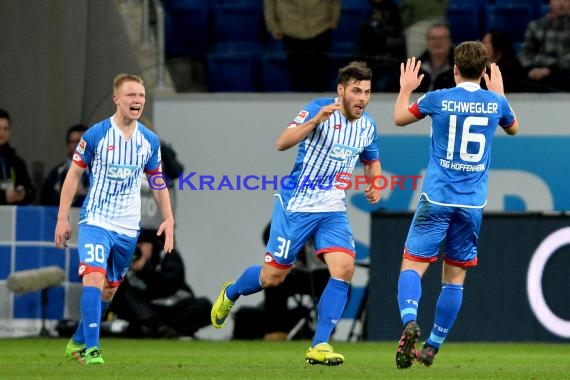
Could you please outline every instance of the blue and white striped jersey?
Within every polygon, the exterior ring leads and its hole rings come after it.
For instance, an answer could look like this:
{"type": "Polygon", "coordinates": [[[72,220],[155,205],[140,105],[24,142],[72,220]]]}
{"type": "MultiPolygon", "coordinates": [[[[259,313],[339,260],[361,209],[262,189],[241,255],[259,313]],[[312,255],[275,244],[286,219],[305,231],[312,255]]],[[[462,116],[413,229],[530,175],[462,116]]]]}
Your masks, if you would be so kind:
{"type": "Polygon", "coordinates": [[[408,109],[419,119],[428,115],[432,117],[430,159],[422,190],[429,201],[443,205],[482,208],[486,204],[488,177],[491,153],[491,143],[497,127],[509,128],[515,123],[515,117],[506,98],[494,92],[481,89],[479,85],[471,82],[463,82],[453,88],[433,91],[425,94],[408,109]]]}
{"type": "Polygon", "coordinates": [[[94,125],[84,133],[72,160],[81,167],[89,167],[90,175],[90,188],[81,210],[79,224],[84,223],[97,226],[133,237],[137,234],[140,227],[141,211],[141,203],[140,192],[143,170],[149,174],[159,170],[161,161],[160,144],[158,137],[139,122],[130,138],[126,141],[122,133],[110,117],[94,125]]]}
{"type": "MultiPolygon", "coordinates": [[[[345,196],[346,182],[339,181],[340,177],[348,178],[352,173],[358,159],[367,164],[379,160],[379,153],[377,145],[376,123],[366,112],[359,118],[350,123],[338,109],[324,122],[318,125],[304,140],[299,143],[299,150],[289,180],[281,189],[279,193],[284,206],[288,211],[299,212],[319,212],[346,211],[345,196]]],[[[304,108],[290,124],[288,128],[293,128],[314,117],[322,107],[336,102],[336,98],[320,98],[309,103],[304,108]]]]}

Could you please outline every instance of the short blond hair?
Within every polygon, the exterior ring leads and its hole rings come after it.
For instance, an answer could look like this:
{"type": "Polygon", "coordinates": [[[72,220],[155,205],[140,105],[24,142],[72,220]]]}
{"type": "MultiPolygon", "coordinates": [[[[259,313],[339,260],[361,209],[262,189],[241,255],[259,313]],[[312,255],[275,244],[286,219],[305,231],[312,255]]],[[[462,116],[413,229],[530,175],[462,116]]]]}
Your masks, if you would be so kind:
{"type": "Polygon", "coordinates": [[[116,94],[120,86],[125,82],[129,81],[133,81],[138,83],[144,86],[144,82],[142,78],[142,77],[139,76],[134,74],[121,73],[115,76],[113,83],[113,93],[116,94]]]}

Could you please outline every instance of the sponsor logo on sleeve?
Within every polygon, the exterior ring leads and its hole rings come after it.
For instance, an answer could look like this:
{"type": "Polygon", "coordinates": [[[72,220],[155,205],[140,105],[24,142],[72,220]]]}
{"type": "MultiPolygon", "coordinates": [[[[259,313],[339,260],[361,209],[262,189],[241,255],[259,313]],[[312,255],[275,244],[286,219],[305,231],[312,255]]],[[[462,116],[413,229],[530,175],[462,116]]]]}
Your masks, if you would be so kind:
{"type": "Polygon", "coordinates": [[[85,151],[85,149],[87,145],[86,141],[82,138],[81,139],[76,149],[76,150],[79,154],[83,155],[85,151]]]}
{"type": "Polygon", "coordinates": [[[309,113],[308,111],[303,110],[299,112],[299,113],[295,118],[289,125],[288,127],[291,128],[304,123],[309,113]]]}

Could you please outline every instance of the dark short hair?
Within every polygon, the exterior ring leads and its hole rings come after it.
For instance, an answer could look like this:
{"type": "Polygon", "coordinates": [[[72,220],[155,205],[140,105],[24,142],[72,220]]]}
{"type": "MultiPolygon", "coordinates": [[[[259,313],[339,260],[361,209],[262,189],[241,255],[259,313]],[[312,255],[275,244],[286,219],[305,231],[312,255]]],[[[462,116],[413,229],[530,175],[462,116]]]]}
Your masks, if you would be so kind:
{"type": "Polygon", "coordinates": [[[85,132],[88,128],[86,125],[82,124],[77,124],[68,128],[66,135],[66,143],[68,142],[70,137],[72,133],[77,132],[85,132]]]}
{"type": "Polygon", "coordinates": [[[479,41],[464,41],[455,48],[454,55],[454,62],[458,69],[461,76],[466,79],[479,79],[482,75],[483,71],[489,64],[488,52],[484,44],[479,41]]]}
{"type": "Polygon", "coordinates": [[[10,115],[6,110],[2,109],[0,109],[0,118],[4,118],[8,120],[8,121],[11,126],[11,119],[10,115]]]}
{"type": "Polygon", "coordinates": [[[351,61],[348,65],[344,67],[339,70],[338,80],[338,84],[345,85],[353,80],[357,81],[372,80],[372,73],[371,69],[367,66],[365,62],[359,61],[351,61]]]}

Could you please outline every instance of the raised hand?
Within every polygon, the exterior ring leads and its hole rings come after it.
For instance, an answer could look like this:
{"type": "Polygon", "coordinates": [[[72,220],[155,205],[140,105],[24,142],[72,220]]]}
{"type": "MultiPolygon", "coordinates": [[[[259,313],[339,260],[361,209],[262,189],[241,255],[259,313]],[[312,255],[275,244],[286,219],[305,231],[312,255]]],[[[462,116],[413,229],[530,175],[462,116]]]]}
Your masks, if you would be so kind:
{"type": "Polygon", "coordinates": [[[502,76],[501,72],[499,68],[495,63],[491,63],[490,68],[490,76],[485,71],[484,75],[484,79],[488,90],[495,92],[499,94],[504,95],[504,88],[502,76]]]}
{"type": "Polygon", "coordinates": [[[411,92],[416,89],[420,85],[423,78],[424,74],[419,75],[419,71],[421,66],[421,60],[416,60],[415,56],[407,59],[406,63],[401,63],[400,68],[400,85],[401,91],[407,91],[411,92]]]}
{"type": "Polygon", "coordinates": [[[340,103],[335,103],[324,106],[320,109],[318,113],[313,119],[313,120],[317,125],[327,120],[335,111],[340,109],[341,107],[340,103]]]}

